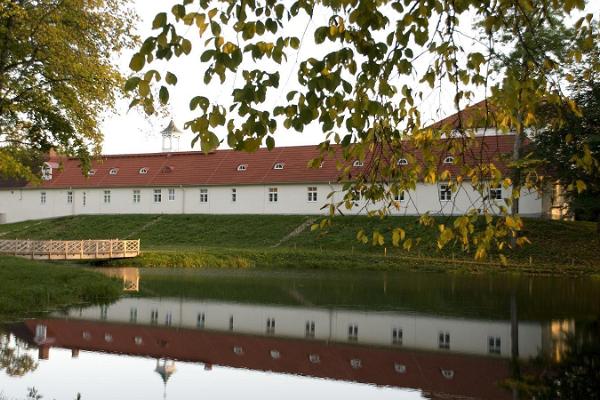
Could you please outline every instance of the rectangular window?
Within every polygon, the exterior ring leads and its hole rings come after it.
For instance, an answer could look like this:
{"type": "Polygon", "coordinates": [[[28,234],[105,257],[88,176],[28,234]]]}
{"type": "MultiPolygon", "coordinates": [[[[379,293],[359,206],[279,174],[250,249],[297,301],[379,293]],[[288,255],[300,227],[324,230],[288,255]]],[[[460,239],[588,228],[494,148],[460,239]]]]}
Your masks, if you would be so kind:
{"type": "Polygon", "coordinates": [[[136,323],[137,321],[137,308],[131,308],[130,311],[130,322],[132,323],[136,323]]]}
{"type": "Polygon", "coordinates": [[[172,313],[170,312],[168,312],[165,317],[165,325],[167,326],[171,326],[172,324],[172,313]]]}
{"type": "Polygon", "coordinates": [[[111,191],[109,190],[104,190],[104,203],[105,203],[109,204],[111,201],[111,191]]]}
{"type": "Polygon", "coordinates": [[[490,336],[489,338],[488,336],[488,352],[491,354],[501,354],[501,341],[500,337],[494,337],[490,336]]]}
{"type": "Polygon", "coordinates": [[[207,203],[208,201],[208,190],[207,188],[204,188],[200,189],[200,202],[203,203],[207,203]]]}
{"type": "Polygon", "coordinates": [[[392,331],[392,344],[395,345],[402,345],[403,339],[403,332],[401,328],[393,328],[392,331]]]}
{"type": "Polygon", "coordinates": [[[108,307],[107,305],[101,305],[100,310],[100,318],[101,320],[105,320],[107,319],[108,307]]]}
{"type": "Polygon", "coordinates": [[[306,321],[305,330],[305,337],[310,338],[314,338],[315,336],[315,322],[313,321],[306,321]]]}
{"type": "Polygon", "coordinates": [[[82,197],[82,205],[85,206],[86,206],[87,200],[87,193],[85,192],[83,192],[82,197]]]}
{"type": "Polygon", "coordinates": [[[449,185],[447,184],[440,184],[439,187],[439,197],[441,201],[451,201],[452,195],[452,193],[449,185]]]}
{"type": "Polygon", "coordinates": [[[490,200],[502,200],[502,189],[501,185],[491,185],[489,191],[489,196],[490,200]]]}
{"type": "Polygon", "coordinates": [[[450,349],[450,336],[449,332],[444,332],[440,331],[439,333],[438,340],[438,345],[440,349],[450,349]]]}
{"type": "Polygon", "coordinates": [[[394,194],[394,200],[398,202],[402,202],[405,201],[405,192],[403,191],[398,192],[400,193],[394,194]]]}
{"type": "Polygon", "coordinates": [[[231,200],[232,202],[236,202],[237,200],[237,190],[234,188],[232,188],[231,191],[231,200]]]}
{"type": "Polygon", "coordinates": [[[205,324],[205,313],[202,312],[197,314],[197,327],[200,328],[204,328],[205,324]]]}
{"type": "Polygon", "coordinates": [[[308,187],[308,202],[316,202],[317,200],[317,187],[308,187]]]}
{"type": "Polygon", "coordinates": [[[269,202],[277,202],[278,200],[278,189],[276,188],[269,188],[268,198],[269,202]]]}
{"type": "Polygon", "coordinates": [[[175,199],[175,190],[174,188],[170,188],[169,190],[168,188],[168,200],[170,201],[174,201],[175,199]]]}
{"type": "Polygon", "coordinates": [[[47,196],[46,197],[46,192],[41,192],[40,195],[40,203],[42,204],[46,204],[47,196]]]}
{"type": "Polygon", "coordinates": [[[158,322],[158,310],[155,309],[151,311],[151,324],[157,324],[158,322]]]}
{"type": "Polygon", "coordinates": [[[266,322],[266,333],[269,334],[274,334],[275,332],[275,319],[273,318],[268,318],[266,322]]]}
{"type": "Polygon", "coordinates": [[[162,201],[162,190],[160,189],[154,189],[154,203],[161,203],[162,201]]]}
{"type": "Polygon", "coordinates": [[[358,326],[355,324],[350,324],[348,327],[348,340],[351,341],[357,341],[358,339],[358,326]]]}
{"type": "Polygon", "coordinates": [[[133,202],[136,203],[140,203],[141,201],[141,194],[140,190],[133,190],[133,202]]]}
{"type": "Polygon", "coordinates": [[[73,202],[73,193],[72,191],[68,191],[67,194],[67,202],[68,204],[72,204],[73,202]]]}

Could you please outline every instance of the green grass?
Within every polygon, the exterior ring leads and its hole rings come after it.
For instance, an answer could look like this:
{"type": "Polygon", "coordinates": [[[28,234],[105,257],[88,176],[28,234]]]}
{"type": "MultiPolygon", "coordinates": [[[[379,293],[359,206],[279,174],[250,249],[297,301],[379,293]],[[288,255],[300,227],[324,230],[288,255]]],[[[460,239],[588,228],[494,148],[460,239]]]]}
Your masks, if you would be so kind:
{"type": "Polygon", "coordinates": [[[36,313],[78,303],[93,303],[114,301],[119,297],[122,287],[118,281],[108,278],[100,274],[75,267],[63,266],[11,257],[0,256],[0,280],[2,284],[0,292],[0,319],[15,316],[21,317],[27,314],[36,313]]]}
{"type": "Polygon", "coordinates": [[[440,252],[436,246],[436,230],[422,227],[415,217],[396,217],[383,220],[358,216],[337,217],[331,230],[325,236],[309,229],[275,247],[285,236],[311,217],[302,216],[224,215],[99,215],[71,217],[0,225],[0,238],[43,239],[64,239],[141,238],[144,256],[130,263],[142,266],[232,267],[239,268],[270,267],[373,269],[418,269],[463,271],[510,270],[541,273],[589,274],[600,272],[600,239],[594,223],[555,221],[529,219],[525,221],[525,234],[533,244],[506,253],[510,263],[509,267],[500,266],[496,254],[485,263],[473,263],[473,255],[463,253],[458,246],[449,246],[440,252]],[[410,237],[422,237],[421,243],[410,252],[389,246],[384,258],[384,247],[360,244],[355,238],[359,228],[387,232],[397,226],[402,226],[410,237]]]}

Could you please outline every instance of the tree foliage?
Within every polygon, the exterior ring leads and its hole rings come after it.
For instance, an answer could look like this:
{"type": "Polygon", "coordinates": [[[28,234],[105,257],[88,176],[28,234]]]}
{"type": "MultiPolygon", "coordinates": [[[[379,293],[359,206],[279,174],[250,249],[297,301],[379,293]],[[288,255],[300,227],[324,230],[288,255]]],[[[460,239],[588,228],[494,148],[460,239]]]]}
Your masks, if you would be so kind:
{"type": "Polygon", "coordinates": [[[134,45],[135,39],[132,33],[132,24],[135,20],[128,6],[129,0],[0,0],[0,176],[32,178],[40,173],[38,164],[29,162],[33,158],[39,159],[53,147],[60,153],[81,157],[85,167],[91,152],[99,150],[102,139],[98,126],[101,115],[114,105],[116,90],[121,87],[124,80],[114,65],[113,57],[115,53],[134,45]]]}
{"type": "MultiPolygon", "coordinates": [[[[164,104],[169,100],[169,87],[178,83],[173,73],[150,68],[154,61],[189,55],[195,45],[200,49],[204,83],[219,80],[224,92],[231,88],[228,101],[218,101],[201,93],[190,100],[190,108],[198,115],[187,123],[206,152],[220,144],[218,133],[223,133],[229,146],[238,150],[255,151],[262,143],[271,149],[275,144],[274,132],[283,128],[301,132],[316,123],[324,133],[321,157],[310,162],[317,169],[323,159],[337,158],[345,198],[327,205],[331,215],[353,207],[358,196],[370,202],[370,215],[383,217],[399,207],[393,196],[414,190],[418,182],[433,184],[446,181],[454,194],[469,184],[481,195],[465,216],[450,219],[423,213],[420,224],[439,227],[438,247],[454,244],[482,259],[491,251],[526,243],[526,237],[517,237],[523,223],[516,212],[521,188],[540,188],[542,180],[525,148],[526,133],[540,122],[536,111],[540,104],[567,104],[575,110],[575,104],[564,97],[563,84],[574,78],[563,67],[565,62],[577,62],[593,49],[599,23],[590,15],[576,16],[584,7],[584,0],[505,0],[493,1],[467,0],[339,0],[329,1],[303,0],[287,3],[274,1],[186,0],[155,16],[152,24],[155,34],[146,38],[129,65],[136,73],[125,86],[136,95],[131,104],[153,114],[157,102],[164,104]],[[460,117],[456,125],[428,125],[423,119],[419,106],[432,90],[453,101],[456,111],[462,110],[480,91],[489,96],[477,117],[460,117]],[[515,158],[511,161],[479,156],[483,153],[475,134],[477,128],[495,128],[502,132],[516,132],[515,158]],[[462,30],[465,20],[473,21],[481,37],[473,47],[461,44],[467,35],[462,30]],[[500,203],[487,195],[490,185],[503,185],[511,194],[500,203]],[[289,78],[280,76],[284,66],[295,68],[296,83],[283,97],[279,92],[287,87],[289,78]],[[570,27],[552,36],[538,34],[569,18],[576,20],[570,27]],[[442,158],[453,155],[455,169],[443,166],[442,158]],[[360,173],[351,167],[353,159],[365,162],[360,173]],[[563,45],[561,55],[546,50],[555,47],[556,39],[563,45]],[[184,36],[191,29],[200,37],[193,41],[184,36]],[[310,52],[300,52],[313,35],[310,52]],[[289,27],[304,27],[299,35],[289,27]],[[408,165],[398,164],[399,159],[408,159],[408,165]],[[508,175],[503,165],[510,167],[513,173],[508,175]],[[158,96],[151,88],[159,85],[158,96]]],[[[407,236],[399,225],[388,232],[357,232],[358,240],[384,246],[387,241],[410,250],[417,241],[407,236]]],[[[332,219],[323,219],[319,226],[326,229],[332,219]]]]}

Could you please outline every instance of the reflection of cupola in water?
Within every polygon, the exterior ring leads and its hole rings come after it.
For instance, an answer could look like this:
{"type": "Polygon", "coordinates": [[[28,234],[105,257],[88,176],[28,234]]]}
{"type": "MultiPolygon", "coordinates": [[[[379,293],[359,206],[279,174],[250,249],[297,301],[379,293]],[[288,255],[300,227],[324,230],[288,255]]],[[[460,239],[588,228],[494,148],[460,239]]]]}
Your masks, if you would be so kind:
{"type": "Polygon", "coordinates": [[[163,381],[164,385],[164,391],[163,396],[166,400],[166,389],[167,383],[171,375],[176,371],[176,367],[174,361],[166,359],[156,359],[156,365],[155,372],[157,372],[161,377],[163,381]]]}
{"type": "Polygon", "coordinates": [[[162,152],[166,152],[179,151],[179,146],[181,135],[184,133],[179,129],[177,128],[172,118],[167,127],[161,131],[162,141],[162,152]]]}

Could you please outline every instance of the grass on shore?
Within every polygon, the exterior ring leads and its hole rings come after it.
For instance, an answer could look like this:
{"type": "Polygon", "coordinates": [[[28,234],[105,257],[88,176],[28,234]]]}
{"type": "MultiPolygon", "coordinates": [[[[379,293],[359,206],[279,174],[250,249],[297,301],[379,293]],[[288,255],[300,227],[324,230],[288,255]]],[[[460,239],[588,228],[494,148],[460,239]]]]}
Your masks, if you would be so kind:
{"type": "MultiPolygon", "coordinates": [[[[472,254],[464,254],[457,246],[438,251],[436,245],[436,231],[419,225],[416,217],[394,217],[383,220],[361,216],[337,217],[331,230],[325,236],[307,229],[301,233],[282,242],[284,237],[313,216],[265,215],[97,215],[71,217],[0,225],[0,238],[42,239],[141,238],[144,255],[137,260],[122,260],[126,263],[145,266],[234,267],[238,268],[259,267],[345,268],[378,269],[418,269],[479,271],[499,268],[497,257],[482,263],[474,263],[472,254]],[[386,232],[397,226],[403,227],[409,236],[422,238],[421,244],[410,252],[388,246],[384,258],[384,247],[360,244],[354,237],[360,228],[368,230],[375,229],[386,232]]],[[[532,244],[507,253],[510,265],[501,269],[543,273],[591,273],[599,271],[600,238],[593,223],[527,219],[525,223],[525,235],[531,240],[532,244]]]]}
{"type": "Polygon", "coordinates": [[[110,302],[115,300],[119,297],[122,287],[121,283],[97,273],[79,268],[27,260],[13,257],[0,256],[0,281],[2,285],[0,292],[0,319],[45,311],[63,306],[81,303],[89,303],[110,302]]]}

